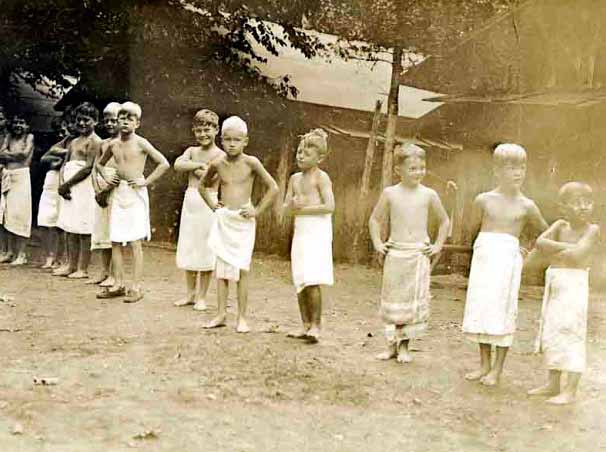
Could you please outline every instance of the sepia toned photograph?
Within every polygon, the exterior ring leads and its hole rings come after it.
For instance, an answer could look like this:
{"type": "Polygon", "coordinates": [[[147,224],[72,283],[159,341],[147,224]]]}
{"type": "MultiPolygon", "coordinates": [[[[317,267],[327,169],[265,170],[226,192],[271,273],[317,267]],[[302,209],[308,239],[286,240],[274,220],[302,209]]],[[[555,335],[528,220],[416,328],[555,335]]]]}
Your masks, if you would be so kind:
{"type": "Polygon", "coordinates": [[[602,228],[606,221],[606,125],[606,1],[587,0],[0,0],[0,340],[0,452],[176,451],[277,452],[403,451],[412,452],[606,452],[606,250],[602,228]]]}

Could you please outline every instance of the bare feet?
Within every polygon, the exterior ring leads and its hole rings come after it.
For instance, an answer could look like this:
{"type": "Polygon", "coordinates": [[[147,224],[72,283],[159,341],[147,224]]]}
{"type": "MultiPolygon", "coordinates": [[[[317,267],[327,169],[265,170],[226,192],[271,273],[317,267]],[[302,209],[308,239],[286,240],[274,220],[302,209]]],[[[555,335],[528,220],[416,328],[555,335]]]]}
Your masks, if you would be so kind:
{"type": "Polygon", "coordinates": [[[481,369],[479,370],[467,373],[464,378],[469,381],[475,381],[480,380],[490,372],[490,369],[481,369]]]}
{"type": "Polygon", "coordinates": [[[193,310],[198,311],[206,311],[207,309],[207,305],[205,300],[203,299],[201,299],[196,302],[193,307],[193,310]]]}
{"type": "Polygon", "coordinates": [[[403,347],[399,350],[399,351],[397,355],[397,362],[402,363],[409,363],[413,361],[412,355],[410,354],[409,350],[403,347]]]}
{"type": "Polygon", "coordinates": [[[302,329],[287,333],[287,337],[289,338],[300,339],[305,339],[307,335],[307,331],[306,331],[302,329]]]}
{"type": "Polygon", "coordinates": [[[558,395],[554,397],[547,399],[546,402],[551,404],[558,405],[563,405],[573,403],[576,399],[576,398],[575,394],[567,392],[563,392],[558,395]]]}
{"type": "Polygon", "coordinates": [[[559,393],[560,389],[559,387],[555,387],[551,384],[547,384],[530,390],[526,393],[530,396],[544,396],[542,395],[549,396],[556,395],[559,393]]]}
{"type": "Polygon", "coordinates": [[[193,297],[187,297],[182,299],[181,299],[174,302],[173,305],[176,307],[181,307],[190,305],[194,305],[193,297]]]}
{"type": "Polygon", "coordinates": [[[71,274],[75,271],[68,266],[70,265],[63,265],[57,269],[53,272],[53,276],[66,276],[71,274]]]}
{"type": "Polygon", "coordinates": [[[385,351],[376,355],[376,359],[381,360],[389,360],[397,357],[396,345],[390,345],[388,349],[388,350],[385,351]]]}
{"type": "Polygon", "coordinates": [[[103,275],[97,278],[92,278],[85,282],[85,284],[90,285],[95,285],[99,284],[107,279],[107,275],[103,275]]]}
{"type": "Polygon", "coordinates": [[[12,253],[7,253],[0,257],[0,263],[8,263],[12,261],[14,256],[12,253]]]}
{"type": "Polygon", "coordinates": [[[70,279],[84,279],[88,278],[88,273],[80,270],[78,270],[66,276],[70,279]]]}
{"type": "Polygon", "coordinates": [[[246,333],[250,332],[250,329],[245,319],[240,319],[237,321],[236,332],[239,333],[246,333]]]}
{"type": "Polygon", "coordinates": [[[491,370],[490,372],[480,379],[480,383],[486,386],[494,386],[498,384],[499,382],[499,375],[495,370],[491,370]]]}
{"type": "Polygon", "coordinates": [[[43,269],[52,269],[55,262],[53,257],[47,257],[45,263],[40,267],[43,269]]]}
{"type": "Polygon", "coordinates": [[[202,328],[207,329],[217,328],[226,326],[226,321],[225,316],[217,316],[212,320],[202,326],[202,328]]]}
{"type": "Polygon", "coordinates": [[[19,266],[27,264],[27,262],[28,262],[26,257],[24,254],[20,254],[15,260],[10,263],[11,266],[19,266]]]}
{"type": "Polygon", "coordinates": [[[136,303],[143,299],[144,298],[143,293],[141,289],[135,289],[133,288],[128,291],[126,296],[123,301],[123,303],[131,304],[132,303],[136,303]]]}
{"type": "Polygon", "coordinates": [[[103,281],[99,283],[99,286],[102,287],[113,287],[115,284],[115,279],[114,277],[110,275],[103,281]]]}

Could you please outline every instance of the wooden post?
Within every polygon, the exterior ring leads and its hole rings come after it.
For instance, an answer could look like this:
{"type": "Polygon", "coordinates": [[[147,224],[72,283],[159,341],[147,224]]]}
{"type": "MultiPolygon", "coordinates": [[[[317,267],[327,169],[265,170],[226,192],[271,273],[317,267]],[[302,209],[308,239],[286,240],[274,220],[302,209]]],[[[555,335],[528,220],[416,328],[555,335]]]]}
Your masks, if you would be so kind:
{"type": "Polygon", "coordinates": [[[402,57],[403,51],[402,47],[396,46],[393,51],[393,60],[392,67],[390,88],[388,100],[388,113],[385,142],[383,159],[382,174],[382,184],[383,188],[392,184],[393,162],[393,151],[394,147],[398,113],[399,92],[400,80],[400,75],[402,71],[402,57]]]}
{"type": "Polygon", "coordinates": [[[353,256],[356,263],[360,261],[361,256],[360,249],[360,238],[364,227],[366,227],[365,222],[368,212],[368,196],[370,185],[370,178],[374,162],[374,157],[378,132],[380,124],[382,102],[377,100],[375,106],[372,125],[366,150],[365,159],[359,198],[357,206],[355,228],[353,244],[353,256]]]}
{"type": "Polygon", "coordinates": [[[279,193],[273,206],[273,210],[275,217],[281,225],[283,218],[282,205],[287,188],[289,168],[290,166],[290,160],[293,142],[293,136],[291,132],[289,132],[283,141],[280,151],[279,161],[276,172],[276,179],[279,189],[279,193]]]}

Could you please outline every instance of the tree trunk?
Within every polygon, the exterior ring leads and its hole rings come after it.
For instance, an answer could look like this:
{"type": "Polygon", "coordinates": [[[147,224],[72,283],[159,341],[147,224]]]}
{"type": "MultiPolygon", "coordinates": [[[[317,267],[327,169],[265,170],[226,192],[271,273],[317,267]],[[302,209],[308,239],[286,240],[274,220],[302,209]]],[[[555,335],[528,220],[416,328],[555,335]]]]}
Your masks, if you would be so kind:
{"type": "Polygon", "coordinates": [[[393,164],[393,151],[394,147],[398,113],[399,90],[400,82],[400,75],[402,71],[402,59],[403,49],[397,45],[393,50],[393,58],[390,89],[388,99],[388,115],[385,142],[384,151],[382,173],[382,186],[385,187],[392,184],[393,164]]]}
{"type": "Polygon", "coordinates": [[[279,193],[273,205],[273,210],[275,217],[281,225],[283,218],[282,205],[286,192],[288,181],[288,175],[290,168],[290,162],[292,154],[291,155],[293,144],[293,136],[292,132],[288,132],[288,133],[283,140],[280,151],[280,155],[276,173],[276,179],[279,189],[279,193]]]}

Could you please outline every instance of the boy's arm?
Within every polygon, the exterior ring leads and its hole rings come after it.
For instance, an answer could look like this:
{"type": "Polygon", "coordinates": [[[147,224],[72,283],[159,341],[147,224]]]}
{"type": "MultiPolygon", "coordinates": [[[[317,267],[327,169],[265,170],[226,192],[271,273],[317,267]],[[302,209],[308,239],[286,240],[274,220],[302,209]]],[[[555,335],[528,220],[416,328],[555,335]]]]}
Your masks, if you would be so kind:
{"type": "Polygon", "coordinates": [[[279,188],[276,182],[259,160],[255,157],[250,157],[250,163],[253,173],[259,176],[267,189],[261,201],[256,208],[251,208],[247,205],[240,210],[240,214],[245,218],[249,218],[257,216],[267,209],[279,192],[279,188]]]}
{"type": "Polygon", "coordinates": [[[91,140],[88,147],[86,154],[86,166],[79,170],[73,177],[63,183],[64,189],[68,189],[84,180],[91,174],[95,156],[96,156],[100,149],[101,141],[99,140],[91,140]]]}
{"type": "Polygon", "coordinates": [[[182,155],[177,158],[175,162],[173,167],[176,172],[189,172],[194,171],[198,169],[203,169],[207,165],[203,162],[196,162],[191,159],[191,148],[187,148],[182,155]]]}
{"type": "Polygon", "coordinates": [[[474,200],[472,204],[470,223],[470,227],[471,241],[473,243],[481,228],[483,212],[484,208],[483,203],[483,199],[482,195],[478,195],[474,200]]]}
{"type": "Polygon", "coordinates": [[[32,134],[28,134],[26,137],[26,144],[24,148],[20,150],[11,150],[8,148],[4,149],[3,153],[0,156],[0,161],[3,161],[7,163],[18,162],[22,162],[30,159],[33,154],[34,148],[34,138],[32,134]]]}
{"type": "Polygon", "coordinates": [[[430,206],[431,210],[438,220],[439,226],[438,235],[433,245],[430,245],[424,252],[430,256],[438,254],[441,250],[448,236],[450,221],[448,216],[438,195],[435,191],[432,191],[430,201],[430,206]]]}
{"type": "Polygon", "coordinates": [[[157,163],[156,167],[148,177],[141,181],[129,181],[129,184],[137,186],[146,186],[151,185],[165,173],[170,168],[170,164],[164,155],[146,140],[142,139],[141,141],[142,149],[153,161],[157,163]]]}
{"type": "Polygon", "coordinates": [[[369,220],[369,229],[371,240],[375,249],[379,254],[384,255],[387,253],[388,249],[387,244],[382,241],[381,234],[381,225],[389,212],[389,204],[386,192],[386,190],[384,190],[374,208],[369,220]]]}
{"type": "Polygon", "coordinates": [[[597,244],[598,244],[600,231],[599,226],[592,224],[578,242],[574,244],[570,248],[559,253],[559,257],[566,259],[570,259],[574,261],[581,262],[589,257],[597,244]]]}
{"type": "Polygon", "coordinates": [[[536,249],[542,253],[547,254],[553,254],[573,248],[574,244],[566,242],[561,242],[557,240],[559,229],[567,223],[562,219],[556,221],[543,232],[537,239],[535,245],[536,249]]]}
{"type": "Polygon", "coordinates": [[[323,203],[318,205],[304,206],[297,208],[295,213],[301,215],[309,215],[332,214],[335,207],[335,203],[331,180],[326,173],[322,172],[319,176],[319,183],[320,193],[323,203]]]}
{"type": "Polygon", "coordinates": [[[294,192],[294,174],[289,179],[287,190],[284,201],[283,206],[283,210],[286,215],[292,215],[295,213],[292,204],[294,192]]]}
{"type": "Polygon", "coordinates": [[[216,201],[212,198],[208,192],[208,188],[213,186],[213,185],[220,176],[216,167],[216,162],[214,161],[209,164],[208,169],[205,174],[200,184],[199,190],[202,197],[210,209],[214,211],[221,207],[221,203],[216,201]]]}
{"type": "Polygon", "coordinates": [[[531,202],[528,212],[528,221],[540,234],[548,229],[548,225],[535,202],[531,202]]]}

